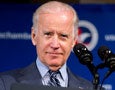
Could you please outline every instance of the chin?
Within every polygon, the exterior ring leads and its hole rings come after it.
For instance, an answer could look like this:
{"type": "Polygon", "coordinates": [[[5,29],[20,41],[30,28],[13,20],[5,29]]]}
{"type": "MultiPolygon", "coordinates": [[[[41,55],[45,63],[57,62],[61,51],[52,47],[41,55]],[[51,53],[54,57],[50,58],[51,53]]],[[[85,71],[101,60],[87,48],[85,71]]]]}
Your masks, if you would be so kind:
{"type": "Polygon", "coordinates": [[[49,69],[53,71],[56,71],[62,67],[58,66],[50,66],[49,69]]]}
{"type": "Polygon", "coordinates": [[[55,70],[59,69],[62,65],[60,65],[62,64],[58,62],[56,63],[57,62],[53,62],[49,64],[49,68],[55,70]]]}

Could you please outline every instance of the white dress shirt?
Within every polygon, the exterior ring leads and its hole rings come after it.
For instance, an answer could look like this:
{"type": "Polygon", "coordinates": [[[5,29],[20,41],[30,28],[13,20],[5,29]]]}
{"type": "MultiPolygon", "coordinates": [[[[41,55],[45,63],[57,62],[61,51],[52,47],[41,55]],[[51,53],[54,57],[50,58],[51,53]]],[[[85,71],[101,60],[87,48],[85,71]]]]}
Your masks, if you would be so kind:
{"type": "MultiPolygon", "coordinates": [[[[43,85],[47,85],[48,81],[49,81],[49,77],[48,74],[49,68],[42,63],[39,59],[38,57],[36,61],[37,67],[42,77],[42,81],[43,85]]],[[[59,81],[61,86],[63,87],[67,87],[68,85],[68,76],[67,71],[66,67],[67,69],[66,62],[59,70],[61,74],[61,77],[59,74],[58,77],[57,77],[59,81]]]]}

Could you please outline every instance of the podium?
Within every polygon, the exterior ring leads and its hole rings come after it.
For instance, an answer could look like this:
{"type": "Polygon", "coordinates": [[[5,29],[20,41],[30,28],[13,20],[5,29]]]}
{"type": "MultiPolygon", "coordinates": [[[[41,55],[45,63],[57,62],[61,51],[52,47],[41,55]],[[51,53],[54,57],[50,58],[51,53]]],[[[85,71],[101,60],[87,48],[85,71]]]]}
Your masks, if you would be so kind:
{"type": "MultiPolygon", "coordinates": [[[[84,90],[84,89],[80,89],[80,88],[70,88],[70,87],[50,87],[50,86],[37,86],[37,85],[29,85],[29,84],[19,84],[19,83],[16,83],[12,85],[10,90],[84,90]]],[[[86,90],[86,89],[85,89],[86,90]]],[[[88,89],[89,90],[89,89],[88,89]]]]}

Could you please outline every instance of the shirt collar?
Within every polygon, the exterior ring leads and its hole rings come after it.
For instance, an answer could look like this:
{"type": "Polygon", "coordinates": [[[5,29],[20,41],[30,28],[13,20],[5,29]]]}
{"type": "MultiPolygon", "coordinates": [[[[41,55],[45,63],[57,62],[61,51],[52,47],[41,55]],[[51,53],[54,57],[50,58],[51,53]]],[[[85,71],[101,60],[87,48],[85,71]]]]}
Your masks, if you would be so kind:
{"type": "MultiPolygon", "coordinates": [[[[49,68],[42,63],[39,59],[38,57],[36,61],[37,67],[42,77],[44,77],[49,70],[49,68]]],[[[66,80],[68,76],[67,75],[67,70],[66,66],[67,68],[66,64],[66,62],[59,70],[61,74],[63,79],[66,80]]]]}
{"type": "Polygon", "coordinates": [[[36,61],[37,67],[42,77],[44,77],[49,70],[48,67],[43,64],[39,59],[38,57],[36,61]]]}
{"type": "Polygon", "coordinates": [[[65,81],[68,76],[67,77],[67,72],[66,63],[59,69],[61,70],[59,70],[62,76],[62,77],[64,80],[65,81]]]}

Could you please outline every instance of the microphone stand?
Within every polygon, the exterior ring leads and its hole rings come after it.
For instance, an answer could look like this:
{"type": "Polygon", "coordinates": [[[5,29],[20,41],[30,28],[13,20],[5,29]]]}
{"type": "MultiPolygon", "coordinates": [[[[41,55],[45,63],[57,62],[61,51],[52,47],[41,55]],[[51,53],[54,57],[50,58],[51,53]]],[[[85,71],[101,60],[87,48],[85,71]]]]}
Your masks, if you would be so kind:
{"type": "MultiPolygon", "coordinates": [[[[101,83],[100,90],[102,89],[102,86],[105,79],[108,78],[111,73],[115,70],[114,63],[113,64],[113,68],[110,69],[105,75],[101,83]]],[[[102,69],[108,66],[104,63],[102,63],[96,66],[96,72],[98,69],[102,69]]],[[[112,65],[111,64],[111,66],[112,66],[112,65]]]]}
{"type": "Polygon", "coordinates": [[[98,89],[99,79],[99,74],[97,73],[94,74],[93,85],[93,90],[97,90],[98,89]]]}
{"type": "Polygon", "coordinates": [[[94,65],[91,63],[92,64],[88,64],[87,66],[90,71],[92,74],[94,78],[93,79],[93,90],[97,90],[98,89],[99,79],[99,74],[98,74],[96,69],[94,65]]]}

